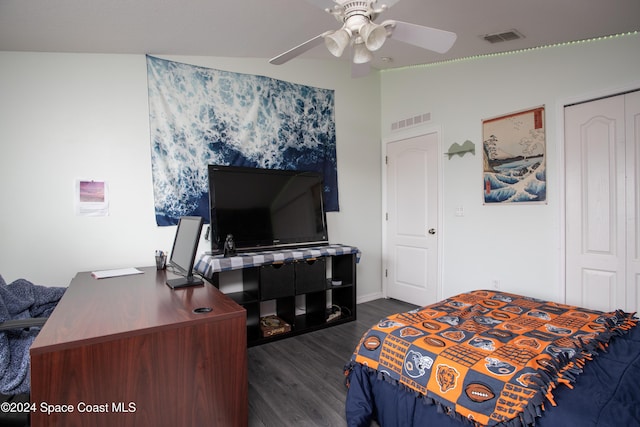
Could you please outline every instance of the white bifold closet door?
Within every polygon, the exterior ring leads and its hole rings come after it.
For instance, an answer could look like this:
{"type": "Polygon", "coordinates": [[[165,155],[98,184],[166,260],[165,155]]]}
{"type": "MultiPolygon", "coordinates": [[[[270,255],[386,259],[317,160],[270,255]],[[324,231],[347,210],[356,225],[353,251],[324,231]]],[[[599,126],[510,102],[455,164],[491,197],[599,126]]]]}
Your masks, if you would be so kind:
{"type": "Polygon", "coordinates": [[[640,241],[639,237],[640,175],[640,91],[628,93],[565,107],[565,131],[566,297],[567,303],[604,311],[619,309],[635,312],[640,306],[640,241]]]}

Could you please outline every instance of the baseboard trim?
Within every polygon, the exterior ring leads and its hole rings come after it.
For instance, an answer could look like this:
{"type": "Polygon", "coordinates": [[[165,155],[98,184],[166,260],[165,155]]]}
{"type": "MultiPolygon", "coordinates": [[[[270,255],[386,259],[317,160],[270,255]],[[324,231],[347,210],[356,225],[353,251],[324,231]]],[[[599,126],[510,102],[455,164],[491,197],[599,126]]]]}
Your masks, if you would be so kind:
{"type": "Polygon", "coordinates": [[[384,298],[382,292],[376,292],[376,293],[358,296],[356,302],[358,304],[360,304],[372,301],[377,299],[384,298]]]}

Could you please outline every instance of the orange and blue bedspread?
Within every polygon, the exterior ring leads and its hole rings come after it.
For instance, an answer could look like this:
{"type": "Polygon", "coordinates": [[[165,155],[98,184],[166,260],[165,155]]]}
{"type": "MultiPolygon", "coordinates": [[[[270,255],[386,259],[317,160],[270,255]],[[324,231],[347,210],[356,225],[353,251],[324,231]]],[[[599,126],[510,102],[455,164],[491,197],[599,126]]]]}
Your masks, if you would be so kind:
{"type": "Polygon", "coordinates": [[[363,335],[347,367],[347,374],[355,362],[377,371],[385,379],[411,389],[455,417],[467,420],[478,426],[528,425],[541,415],[547,402],[554,405],[553,390],[561,384],[571,387],[586,362],[605,349],[612,338],[625,333],[637,324],[634,316],[620,311],[606,313],[507,293],[481,290],[458,295],[419,309],[393,315],[382,320],[363,335]]]}

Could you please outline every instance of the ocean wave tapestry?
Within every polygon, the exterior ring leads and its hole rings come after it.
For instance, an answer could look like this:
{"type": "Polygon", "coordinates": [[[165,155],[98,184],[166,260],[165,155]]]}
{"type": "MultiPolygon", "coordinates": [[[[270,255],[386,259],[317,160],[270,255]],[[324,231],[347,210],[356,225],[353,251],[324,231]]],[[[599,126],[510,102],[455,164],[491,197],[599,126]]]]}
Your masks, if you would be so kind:
{"type": "Polygon", "coordinates": [[[287,82],[267,77],[216,70],[147,56],[147,65],[153,185],[156,221],[159,226],[176,225],[180,216],[197,215],[209,220],[207,165],[212,164],[277,169],[303,170],[321,172],[324,177],[324,202],[326,211],[338,211],[337,167],[334,107],[334,91],[287,82]]]}
{"type": "Polygon", "coordinates": [[[544,106],[489,119],[483,120],[483,191],[485,204],[529,203],[546,203],[546,148],[544,106]]]}

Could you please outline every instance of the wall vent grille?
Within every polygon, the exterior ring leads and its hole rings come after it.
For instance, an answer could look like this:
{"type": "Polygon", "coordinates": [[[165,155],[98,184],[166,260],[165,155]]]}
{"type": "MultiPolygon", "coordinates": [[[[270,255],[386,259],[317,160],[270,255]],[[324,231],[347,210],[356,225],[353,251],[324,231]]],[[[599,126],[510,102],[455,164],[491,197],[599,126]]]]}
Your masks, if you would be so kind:
{"type": "Polygon", "coordinates": [[[404,129],[410,127],[422,124],[431,120],[431,113],[425,113],[400,120],[392,123],[391,128],[392,131],[396,131],[404,129]]]}

